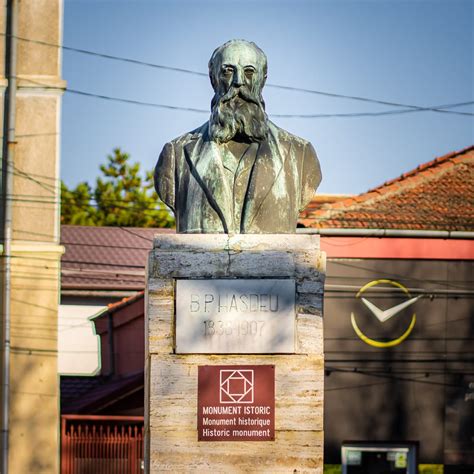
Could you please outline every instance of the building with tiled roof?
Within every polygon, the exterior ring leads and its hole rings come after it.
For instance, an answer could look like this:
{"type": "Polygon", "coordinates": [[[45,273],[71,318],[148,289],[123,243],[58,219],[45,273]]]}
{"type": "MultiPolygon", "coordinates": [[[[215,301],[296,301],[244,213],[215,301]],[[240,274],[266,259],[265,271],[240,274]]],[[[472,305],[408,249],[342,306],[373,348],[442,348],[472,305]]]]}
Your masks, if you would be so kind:
{"type": "Polygon", "coordinates": [[[61,281],[62,295],[72,295],[107,296],[122,297],[144,289],[145,284],[144,269],[147,256],[152,247],[153,237],[157,232],[175,232],[171,229],[137,228],[80,226],[65,225],[61,226],[61,243],[66,249],[61,261],[61,281]]]}
{"type": "Polygon", "coordinates": [[[459,231],[469,232],[474,231],[474,145],[463,150],[445,155],[423,164],[404,174],[362,194],[323,203],[317,197],[301,215],[300,223],[303,227],[318,229],[385,229],[439,231],[459,231]]]}

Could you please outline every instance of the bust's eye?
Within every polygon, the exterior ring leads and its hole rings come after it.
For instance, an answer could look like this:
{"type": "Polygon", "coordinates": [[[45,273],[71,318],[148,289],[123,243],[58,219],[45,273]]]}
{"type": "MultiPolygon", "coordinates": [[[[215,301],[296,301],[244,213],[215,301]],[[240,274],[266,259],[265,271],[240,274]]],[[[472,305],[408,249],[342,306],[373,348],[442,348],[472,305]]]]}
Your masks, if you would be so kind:
{"type": "Polygon", "coordinates": [[[232,67],[230,66],[226,66],[224,67],[223,67],[222,71],[224,75],[228,76],[232,75],[234,71],[232,67]]]}
{"type": "Polygon", "coordinates": [[[245,68],[244,72],[246,77],[249,78],[251,78],[255,72],[256,71],[252,68],[245,68]]]}

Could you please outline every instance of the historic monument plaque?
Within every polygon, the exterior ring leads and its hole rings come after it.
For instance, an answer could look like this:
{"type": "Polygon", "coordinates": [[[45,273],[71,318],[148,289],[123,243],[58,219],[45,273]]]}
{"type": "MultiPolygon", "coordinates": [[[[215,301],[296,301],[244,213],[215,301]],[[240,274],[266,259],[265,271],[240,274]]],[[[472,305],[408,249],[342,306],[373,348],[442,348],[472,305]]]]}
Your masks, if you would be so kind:
{"type": "Polygon", "coordinates": [[[275,437],[275,365],[248,365],[240,366],[228,365],[226,366],[199,366],[198,371],[198,441],[273,441],[275,437]]]}
{"type": "Polygon", "coordinates": [[[207,279],[205,280],[176,280],[176,353],[293,353],[295,348],[295,279],[207,279]]]}

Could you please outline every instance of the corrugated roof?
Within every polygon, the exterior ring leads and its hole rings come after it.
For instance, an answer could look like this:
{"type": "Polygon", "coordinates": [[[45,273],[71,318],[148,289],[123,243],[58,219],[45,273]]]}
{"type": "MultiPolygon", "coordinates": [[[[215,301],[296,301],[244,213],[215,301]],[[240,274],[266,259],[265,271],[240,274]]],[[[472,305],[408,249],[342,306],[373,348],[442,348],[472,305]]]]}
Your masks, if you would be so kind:
{"type": "Polygon", "coordinates": [[[61,376],[60,384],[61,398],[61,412],[64,414],[69,413],[82,414],[92,414],[97,412],[109,405],[115,400],[122,398],[143,388],[144,382],[144,375],[142,371],[122,378],[113,378],[102,376],[83,377],[71,376],[61,376]]]}
{"type": "Polygon", "coordinates": [[[135,228],[79,226],[62,225],[61,230],[61,244],[65,246],[66,251],[62,258],[61,281],[62,289],[89,290],[143,290],[145,283],[144,269],[148,253],[152,249],[154,235],[158,233],[174,233],[173,229],[135,228]]]}
{"type": "Polygon", "coordinates": [[[303,214],[300,221],[305,227],[320,228],[357,228],[380,229],[474,231],[474,145],[463,150],[442,156],[420,166],[365,193],[319,206],[314,204],[309,206],[309,210],[303,214]]]}

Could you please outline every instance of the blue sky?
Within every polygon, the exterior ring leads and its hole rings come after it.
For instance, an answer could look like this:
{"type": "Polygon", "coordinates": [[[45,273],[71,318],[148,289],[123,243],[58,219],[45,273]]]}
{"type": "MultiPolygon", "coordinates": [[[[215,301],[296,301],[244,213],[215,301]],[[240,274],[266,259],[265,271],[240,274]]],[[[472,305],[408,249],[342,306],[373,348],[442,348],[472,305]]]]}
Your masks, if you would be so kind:
{"type": "MultiPolygon", "coordinates": [[[[243,38],[256,42],[267,54],[269,66],[268,83],[304,88],[346,95],[359,96],[426,107],[474,100],[473,41],[473,2],[460,0],[365,1],[343,0],[219,0],[64,0],[64,45],[175,67],[207,72],[207,63],[213,50],[228,39],[243,38]]],[[[474,118],[444,113],[418,112],[374,117],[328,118],[271,118],[281,127],[312,142],[320,159],[323,175],[318,193],[353,194],[363,192],[440,155],[474,144],[474,118]]],[[[152,169],[163,146],[166,142],[204,123],[209,114],[166,110],[113,102],[66,93],[63,100],[61,176],[70,187],[84,180],[93,182],[108,154],[117,145],[142,164],[142,169],[152,169]]],[[[208,78],[151,68],[63,51],[63,76],[71,89],[146,102],[209,109],[212,91],[208,78]]],[[[330,114],[384,111],[398,109],[394,107],[265,87],[264,96],[269,114],[330,114]]],[[[451,110],[474,112],[473,105],[451,110]]]]}

